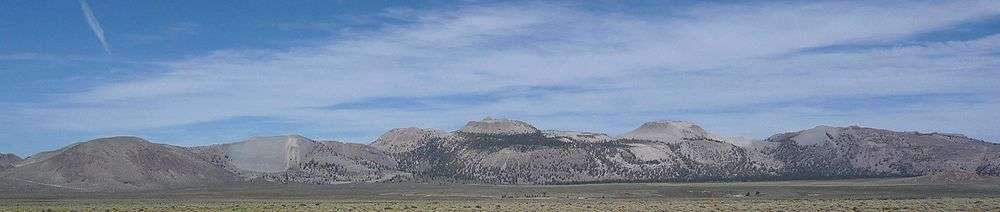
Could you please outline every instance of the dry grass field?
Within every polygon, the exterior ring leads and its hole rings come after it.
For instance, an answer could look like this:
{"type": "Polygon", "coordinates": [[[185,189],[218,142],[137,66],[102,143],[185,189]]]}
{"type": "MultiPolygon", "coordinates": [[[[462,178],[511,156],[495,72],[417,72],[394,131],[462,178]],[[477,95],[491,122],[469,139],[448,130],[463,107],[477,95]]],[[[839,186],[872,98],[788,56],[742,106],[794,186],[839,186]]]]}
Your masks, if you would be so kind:
{"type": "Polygon", "coordinates": [[[673,200],[663,199],[618,199],[612,200],[524,199],[502,200],[308,200],[279,200],[198,201],[120,200],[28,201],[4,201],[0,209],[6,211],[1000,211],[1000,198],[949,198],[942,199],[851,200],[853,199],[827,200],[792,199],[781,200],[767,199],[692,199],[673,200]]]}
{"type": "Polygon", "coordinates": [[[279,185],[235,185],[135,193],[92,193],[50,190],[35,192],[28,190],[0,190],[0,211],[1000,211],[1000,186],[993,184],[921,184],[905,179],[867,179],[861,180],[752,182],[706,183],[595,184],[587,185],[519,186],[445,184],[413,184],[279,185]]]}

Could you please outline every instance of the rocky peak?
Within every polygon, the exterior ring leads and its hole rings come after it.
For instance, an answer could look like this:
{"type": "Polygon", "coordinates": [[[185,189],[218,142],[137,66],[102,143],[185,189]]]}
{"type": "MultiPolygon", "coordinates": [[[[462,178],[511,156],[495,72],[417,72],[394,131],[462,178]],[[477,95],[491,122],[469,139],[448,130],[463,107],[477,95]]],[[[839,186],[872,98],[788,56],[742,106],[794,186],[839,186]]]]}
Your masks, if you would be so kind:
{"type": "Polygon", "coordinates": [[[399,128],[393,129],[380,136],[377,140],[372,143],[372,146],[387,152],[397,153],[411,151],[422,146],[431,141],[445,136],[445,134],[439,131],[432,129],[427,129],[410,127],[408,128],[399,128]]]}
{"type": "Polygon", "coordinates": [[[694,123],[681,121],[658,121],[654,122],[647,122],[638,128],[627,133],[620,137],[624,139],[643,140],[669,142],[678,142],[686,140],[703,140],[712,137],[711,135],[702,128],[694,123]]]}
{"type": "Polygon", "coordinates": [[[537,134],[541,132],[538,129],[527,123],[522,121],[506,119],[494,119],[488,117],[480,121],[470,121],[462,128],[457,131],[462,133],[477,134],[508,135],[537,134]]]}

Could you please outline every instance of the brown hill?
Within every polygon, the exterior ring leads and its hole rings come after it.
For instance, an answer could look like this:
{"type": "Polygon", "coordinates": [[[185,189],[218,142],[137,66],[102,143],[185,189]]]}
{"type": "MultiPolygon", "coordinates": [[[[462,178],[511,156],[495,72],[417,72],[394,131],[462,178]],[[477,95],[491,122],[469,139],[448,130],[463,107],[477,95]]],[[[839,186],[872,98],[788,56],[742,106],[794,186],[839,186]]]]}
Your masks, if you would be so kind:
{"type": "Polygon", "coordinates": [[[143,190],[192,186],[231,181],[231,174],[199,158],[191,152],[183,148],[167,145],[152,143],[137,137],[112,137],[93,140],[77,144],[59,151],[44,154],[45,159],[25,161],[2,173],[4,178],[29,183],[88,191],[118,191],[143,190]]]}

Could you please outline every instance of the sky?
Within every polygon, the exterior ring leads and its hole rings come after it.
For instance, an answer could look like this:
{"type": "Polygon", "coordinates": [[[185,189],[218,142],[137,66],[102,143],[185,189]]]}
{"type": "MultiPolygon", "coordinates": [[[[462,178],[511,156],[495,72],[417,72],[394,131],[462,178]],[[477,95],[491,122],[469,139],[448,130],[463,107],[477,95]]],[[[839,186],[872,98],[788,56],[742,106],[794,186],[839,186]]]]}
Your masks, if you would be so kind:
{"type": "Polygon", "coordinates": [[[959,133],[991,142],[1000,142],[1000,1],[368,1],[116,1],[72,0],[54,1],[8,0],[0,2],[0,150],[25,156],[96,138],[120,135],[136,135],[158,143],[191,146],[237,141],[255,136],[300,134],[314,139],[369,143],[389,129],[409,126],[453,131],[470,121],[490,116],[524,120],[542,129],[575,130],[621,134],[654,120],[686,120],[719,134],[764,139],[773,134],[808,129],[817,125],[874,127],[903,131],[959,133]]]}

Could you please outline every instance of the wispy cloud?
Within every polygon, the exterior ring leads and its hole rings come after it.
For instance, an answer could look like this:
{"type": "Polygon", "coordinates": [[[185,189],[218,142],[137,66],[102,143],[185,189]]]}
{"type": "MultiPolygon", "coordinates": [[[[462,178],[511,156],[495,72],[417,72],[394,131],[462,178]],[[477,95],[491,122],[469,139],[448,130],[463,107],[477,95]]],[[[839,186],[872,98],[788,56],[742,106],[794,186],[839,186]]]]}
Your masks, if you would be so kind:
{"type": "Polygon", "coordinates": [[[544,128],[625,130],[643,121],[675,117],[695,119],[714,129],[757,136],[818,124],[866,123],[875,126],[921,128],[944,124],[967,127],[962,132],[996,135],[980,126],[997,126],[1000,112],[983,104],[1000,101],[1000,89],[994,85],[1000,78],[999,36],[956,42],[942,42],[845,52],[802,52],[817,47],[863,43],[891,43],[919,34],[1000,14],[1000,4],[989,1],[962,1],[958,2],[912,2],[902,6],[839,2],[721,5],[704,3],[675,14],[639,15],[582,9],[575,5],[553,4],[512,5],[496,4],[462,7],[456,10],[418,11],[395,14],[401,18],[415,21],[345,35],[310,46],[276,50],[232,49],[167,64],[168,72],[138,80],[104,85],[19,112],[40,121],[35,124],[62,130],[104,130],[151,129],[249,117],[266,117],[302,123],[330,132],[362,132],[372,138],[386,128],[415,125],[448,129],[472,119],[488,115],[528,119],[544,128]],[[835,107],[793,105],[765,106],[777,102],[878,98],[882,96],[919,95],[931,93],[972,93],[983,100],[970,103],[924,102],[858,111],[835,107]],[[731,108],[750,105],[766,105],[733,114],[683,113],[695,109],[731,108]],[[475,97],[498,93],[504,94],[498,101],[469,101],[458,97],[475,97]],[[885,111],[903,107],[912,108],[915,114],[893,116],[885,111]],[[562,88],[558,89],[527,89],[520,93],[503,92],[512,88],[562,88]],[[817,114],[847,114],[839,117],[813,118],[817,114]],[[394,104],[388,107],[376,107],[371,104],[394,104]],[[427,108],[448,108],[428,112],[427,108]],[[965,122],[966,118],[984,123],[965,122]]]}
{"type": "Polygon", "coordinates": [[[96,36],[101,44],[103,49],[107,54],[111,54],[110,47],[105,37],[104,31],[88,3],[84,0],[79,0],[80,5],[84,16],[89,26],[96,36]]]}
{"type": "Polygon", "coordinates": [[[193,22],[177,22],[179,23],[174,23],[169,25],[166,29],[168,33],[187,34],[196,34],[199,28],[201,27],[200,24],[193,22]]]}

